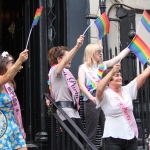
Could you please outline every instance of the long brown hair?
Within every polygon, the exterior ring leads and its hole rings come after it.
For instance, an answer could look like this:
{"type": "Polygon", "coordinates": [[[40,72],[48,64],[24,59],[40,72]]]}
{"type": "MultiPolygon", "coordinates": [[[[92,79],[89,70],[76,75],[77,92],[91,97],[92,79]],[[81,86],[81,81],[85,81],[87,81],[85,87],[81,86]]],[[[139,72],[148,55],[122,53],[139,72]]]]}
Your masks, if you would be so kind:
{"type": "Polygon", "coordinates": [[[58,64],[57,58],[60,57],[60,58],[64,56],[65,52],[65,51],[69,51],[69,49],[65,46],[59,46],[51,48],[48,52],[48,60],[50,65],[57,64],[58,64]]]}
{"type": "MultiPolygon", "coordinates": [[[[10,57],[13,59],[14,59],[12,55],[9,54],[5,57],[4,58],[1,54],[0,57],[0,75],[4,75],[7,71],[6,65],[8,61],[9,56],[10,57]]],[[[14,89],[16,89],[16,83],[14,79],[10,80],[11,84],[13,85],[14,89]]]]}

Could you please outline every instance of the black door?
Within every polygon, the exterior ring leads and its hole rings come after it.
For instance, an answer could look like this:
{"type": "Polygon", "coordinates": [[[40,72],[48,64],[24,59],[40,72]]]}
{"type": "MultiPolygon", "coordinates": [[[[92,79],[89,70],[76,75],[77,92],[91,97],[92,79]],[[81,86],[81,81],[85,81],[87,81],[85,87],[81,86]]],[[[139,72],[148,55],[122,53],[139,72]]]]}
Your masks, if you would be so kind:
{"type": "MultiPolygon", "coordinates": [[[[7,51],[12,55],[13,55],[15,59],[17,59],[19,55],[19,54],[24,48],[24,25],[24,8],[23,10],[24,5],[24,1],[20,0],[2,0],[2,51],[7,51]]],[[[15,79],[17,86],[16,93],[18,97],[18,99],[20,103],[22,113],[23,123],[25,123],[25,100],[26,99],[25,94],[25,85],[26,87],[25,78],[25,69],[23,69],[16,75],[15,79]]],[[[25,65],[24,63],[23,65],[25,65]]],[[[25,66],[23,67],[25,68],[25,66]]]]}
{"type": "Polygon", "coordinates": [[[33,19],[35,12],[38,7],[43,6],[43,11],[37,26],[33,28],[28,47],[29,49],[29,57],[28,61],[23,64],[23,69],[16,75],[15,79],[17,86],[16,93],[18,97],[20,104],[22,112],[22,116],[25,130],[27,135],[27,143],[34,143],[35,137],[38,132],[45,132],[45,115],[47,114],[46,109],[45,103],[42,98],[42,94],[48,91],[47,81],[48,75],[47,77],[49,66],[48,68],[47,54],[48,50],[53,46],[62,45],[66,45],[67,41],[66,32],[67,32],[66,27],[66,1],[58,0],[60,1],[52,1],[51,5],[50,4],[51,1],[35,0],[0,0],[0,4],[2,4],[2,18],[2,22],[0,22],[0,28],[2,24],[2,42],[0,43],[2,47],[2,51],[7,51],[11,54],[17,59],[21,51],[24,50],[29,32],[33,19]]]}

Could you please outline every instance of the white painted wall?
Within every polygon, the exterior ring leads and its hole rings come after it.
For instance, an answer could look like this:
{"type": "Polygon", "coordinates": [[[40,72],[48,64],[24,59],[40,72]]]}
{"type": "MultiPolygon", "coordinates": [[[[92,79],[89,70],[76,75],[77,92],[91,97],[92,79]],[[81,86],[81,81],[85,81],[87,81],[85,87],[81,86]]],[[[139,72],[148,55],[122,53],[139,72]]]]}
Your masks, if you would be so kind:
{"type": "MultiPolygon", "coordinates": [[[[141,9],[150,9],[150,0],[106,0],[106,12],[107,12],[111,5],[115,3],[119,3],[119,2],[127,5],[134,8],[141,9]]],[[[115,47],[115,46],[120,47],[120,32],[119,34],[120,29],[119,29],[120,27],[118,23],[118,22],[111,21],[110,24],[110,32],[108,34],[108,43],[109,47],[111,47],[114,51],[115,47]]],[[[99,6],[99,0],[89,0],[90,6],[90,14],[100,15],[99,6]]],[[[149,42],[150,36],[150,35],[145,29],[141,23],[140,26],[138,33],[141,38],[150,46],[150,40],[149,42]]],[[[92,25],[90,29],[90,37],[91,43],[101,43],[98,38],[98,34],[97,29],[95,25],[92,25]]],[[[116,18],[115,13],[116,15],[116,6],[112,8],[109,15],[110,18],[116,18]]],[[[137,27],[141,17],[141,15],[137,14],[136,15],[136,27],[137,27]]],[[[91,23],[94,21],[92,20],[89,22],[91,23]]],[[[119,49],[118,50],[119,52],[119,49]]],[[[114,52],[113,53],[114,55],[114,52]]]]}
{"type": "Polygon", "coordinates": [[[128,5],[134,8],[143,9],[150,9],[150,0],[120,0],[121,3],[128,5]]]}
{"type": "MultiPolygon", "coordinates": [[[[115,49],[115,46],[120,47],[119,44],[120,46],[120,36],[119,29],[120,31],[119,27],[120,29],[118,22],[110,22],[110,32],[108,34],[108,46],[112,48],[113,49],[115,49]]],[[[98,35],[97,29],[95,25],[93,24],[90,29],[90,42],[93,43],[101,43],[101,40],[99,40],[98,35]]],[[[90,0],[90,14],[100,15],[99,6],[99,0],[90,0]]],[[[106,0],[106,13],[110,7],[114,2],[110,0],[106,0]]],[[[110,15],[111,18],[116,18],[115,13],[116,13],[116,9],[114,6],[111,10],[110,15]]],[[[95,20],[90,20],[90,24],[91,23],[95,20]]],[[[114,55],[114,52],[113,53],[114,55]]]]}
{"type": "MultiPolygon", "coordinates": [[[[101,41],[99,41],[97,29],[95,25],[93,24],[90,28],[90,42],[93,43],[99,43],[100,42],[101,44],[101,41]]],[[[90,2],[90,14],[93,14],[98,16],[100,14],[99,7],[99,0],[89,0],[90,2]]],[[[92,18],[90,21],[90,24],[93,23],[94,20],[92,18]]]]}

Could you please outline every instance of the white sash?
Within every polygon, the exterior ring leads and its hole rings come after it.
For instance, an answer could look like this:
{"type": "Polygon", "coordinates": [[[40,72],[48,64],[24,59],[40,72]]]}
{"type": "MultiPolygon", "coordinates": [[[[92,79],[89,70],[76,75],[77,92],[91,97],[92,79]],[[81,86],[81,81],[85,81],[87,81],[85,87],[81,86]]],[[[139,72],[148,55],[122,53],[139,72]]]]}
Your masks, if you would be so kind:
{"type": "Polygon", "coordinates": [[[100,80],[96,73],[92,70],[89,70],[86,66],[86,64],[82,64],[81,66],[85,72],[91,80],[93,83],[94,81],[94,83],[96,86],[97,88],[99,81],[100,83],[100,80]]]}

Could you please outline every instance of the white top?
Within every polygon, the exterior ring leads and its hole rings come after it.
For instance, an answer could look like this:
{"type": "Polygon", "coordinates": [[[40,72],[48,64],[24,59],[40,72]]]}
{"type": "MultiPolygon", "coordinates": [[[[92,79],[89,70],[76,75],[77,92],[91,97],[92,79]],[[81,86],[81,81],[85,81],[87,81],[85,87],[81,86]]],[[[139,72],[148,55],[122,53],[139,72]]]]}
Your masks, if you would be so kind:
{"type": "MultiPolygon", "coordinates": [[[[90,77],[86,74],[85,85],[86,86],[90,85],[92,81],[91,81],[90,77]]],[[[92,67],[91,67],[93,71],[93,73],[94,71],[97,76],[98,71],[98,66],[92,65],[92,67]]],[[[84,94],[83,97],[83,101],[87,101],[88,99],[84,94]]],[[[97,87],[93,88],[92,90],[88,91],[92,94],[93,92],[97,87]]],[[[105,70],[107,69],[106,64],[103,62],[105,70]]]]}
{"type": "MultiPolygon", "coordinates": [[[[111,137],[116,138],[125,139],[129,140],[134,138],[135,137],[135,133],[134,132],[131,128],[128,122],[125,118],[121,109],[115,100],[111,99],[110,94],[107,90],[105,90],[104,95],[104,97],[100,103],[97,98],[96,101],[96,108],[102,107],[101,108],[105,115],[106,121],[105,119],[105,124],[104,129],[103,138],[111,137]]],[[[133,107],[132,100],[136,99],[137,93],[137,83],[136,79],[135,79],[125,86],[122,86],[121,89],[124,99],[121,99],[121,100],[128,108],[131,114],[133,115],[133,107]]],[[[134,120],[135,122],[135,119],[134,120]]]]}

